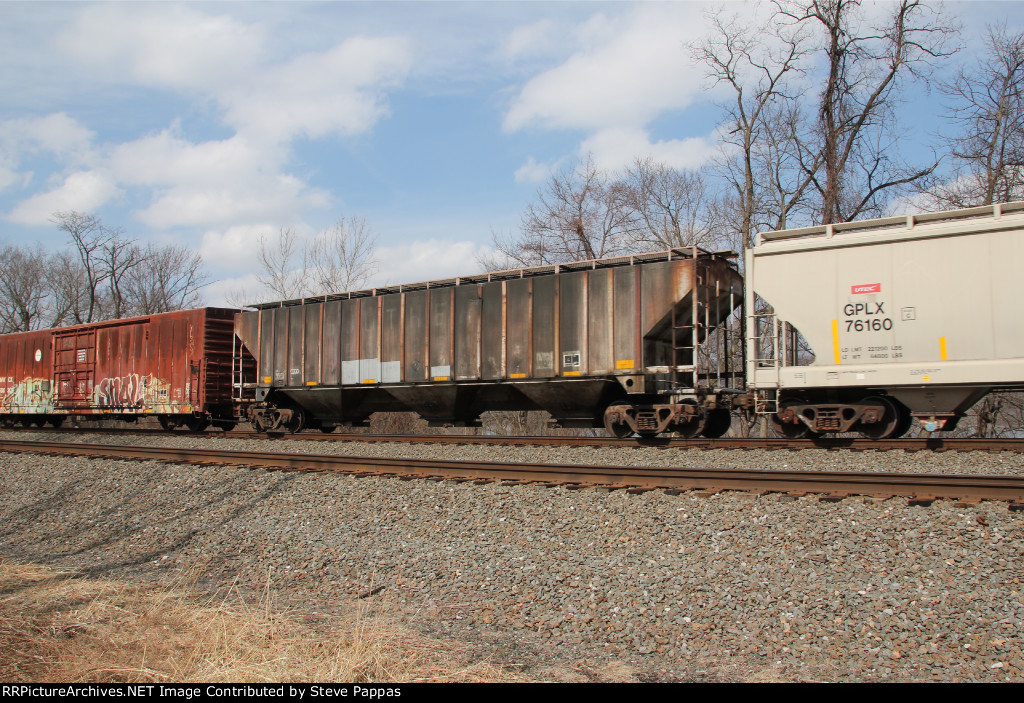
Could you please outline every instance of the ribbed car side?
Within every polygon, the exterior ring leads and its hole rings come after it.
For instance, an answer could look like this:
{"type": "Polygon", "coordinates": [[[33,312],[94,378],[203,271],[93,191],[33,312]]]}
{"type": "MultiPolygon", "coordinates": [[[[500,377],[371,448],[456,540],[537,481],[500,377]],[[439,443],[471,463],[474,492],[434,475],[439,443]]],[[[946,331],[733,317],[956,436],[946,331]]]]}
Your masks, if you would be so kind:
{"type": "Polygon", "coordinates": [[[494,410],[545,410],[562,427],[605,427],[614,434],[677,432],[718,436],[729,428],[729,410],[742,382],[736,339],[743,284],[728,252],[711,253],[688,247],[659,253],[522,269],[268,304],[240,314],[235,328],[241,345],[255,359],[255,372],[244,388],[248,395],[246,414],[255,426],[270,431],[366,424],[372,412],[413,411],[436,425],[479,426],[481,413],[494,410]]]}
{"type": "Polygon", "coordinates": [[[71,416],[86,420],[114,419],[132,422],[142,417],[157,417],[167,429],[182,425],[199,431],[212,423],[221,427],[233,426],[236,421],[231,379],[233,354],[233,310],[205,308],[0,336],[0,420],[4,425],[59,426],[71,416]]]}

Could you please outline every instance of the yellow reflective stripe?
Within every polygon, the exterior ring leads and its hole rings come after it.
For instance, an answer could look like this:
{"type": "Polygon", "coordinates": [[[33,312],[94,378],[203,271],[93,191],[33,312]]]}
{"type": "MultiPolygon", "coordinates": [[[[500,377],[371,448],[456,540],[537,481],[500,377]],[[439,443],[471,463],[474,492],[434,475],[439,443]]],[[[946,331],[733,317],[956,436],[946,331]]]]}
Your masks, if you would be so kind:
{"type": "Polygon", "coordinates": [[[948,360],[947,355],[947,345],[945,337],[939,337],[940,355],[940,359],[944,361],[948,360]]]}
{"type": "Polygon", "coordinates": [[[834,360],[836,365],[840,365],[841,359],[839,341],[839,329],[838,320],[832,320],[832,330],[834,353],[834,360]]]}

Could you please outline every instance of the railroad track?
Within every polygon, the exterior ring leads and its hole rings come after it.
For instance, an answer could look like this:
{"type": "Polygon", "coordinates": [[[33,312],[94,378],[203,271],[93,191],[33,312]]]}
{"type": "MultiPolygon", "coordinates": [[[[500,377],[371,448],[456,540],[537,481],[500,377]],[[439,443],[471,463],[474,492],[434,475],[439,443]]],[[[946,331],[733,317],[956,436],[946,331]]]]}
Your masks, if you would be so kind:
{"type": "MultiPolygon", "coordinates": [[[[684,439],[676,437],[628,438],[598,437],[463,435],[457,434],[399,435],[393,434],[304,432],[297,434],[277,433],[269,435],[257,432],[209,430],[195,435],[200,436],[246,439],[296,439],[308,441],[373,442],[492,445],[615,447],[652,447],[750,450],[757,449],[795,450],[817,449],[863,451],[995,451],[1024,452],[1024,438],[905,438],[885,440],[874,440],[858,437],[824,437],[813,439],[760,438],[725,437],[715,439],[701,438],[684,439]]],[[[28,433],[93,434],[137,434],[141,436],[180,436],[189,433],[179,430],[170,432],[160,429],[94,428],[28,428],[15,430],[28,433]]]]}
{"type": "Polygon", "coordinates": [[[907,497],[915,504],[928,504],[939,498],[953,498],[970,504],[986,500],[1008,501],[1012,510],[1024,510],[1024,476],[1001,476],[851,472],[816,472],[796,471],[536,464],[340,456],[274,452],[233,451],[202,449],[0,440],[0,451],[193,464],[252,467],[269,469],[336,472],[365,476],[396,476],[400,478],[531,484],[572,488],[622,489],[634,493],[658,489],[671,493],[687,491],[741,491],[752,494],[785,493],[794,496],[818,493],[823,500],[837,500],[856,495],[880,498],[907,497]]]}

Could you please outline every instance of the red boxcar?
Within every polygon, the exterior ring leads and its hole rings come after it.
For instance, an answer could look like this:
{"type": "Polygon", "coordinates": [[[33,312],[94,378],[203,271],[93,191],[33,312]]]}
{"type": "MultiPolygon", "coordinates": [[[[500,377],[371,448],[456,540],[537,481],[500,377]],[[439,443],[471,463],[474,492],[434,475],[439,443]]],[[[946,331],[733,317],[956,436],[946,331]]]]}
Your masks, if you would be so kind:
{"type": "Polygon", "coordinates": [[[206,308],[0,336],[0,392],[0,419],[7,423],[59,425],[66,417],[107,415],[130,421],[144,415],[156,415],[166,427],[184,424],[200,430],[212,422],[219,426],[233,425],[234,413],[231,390],[234,310],[206,308]]]}

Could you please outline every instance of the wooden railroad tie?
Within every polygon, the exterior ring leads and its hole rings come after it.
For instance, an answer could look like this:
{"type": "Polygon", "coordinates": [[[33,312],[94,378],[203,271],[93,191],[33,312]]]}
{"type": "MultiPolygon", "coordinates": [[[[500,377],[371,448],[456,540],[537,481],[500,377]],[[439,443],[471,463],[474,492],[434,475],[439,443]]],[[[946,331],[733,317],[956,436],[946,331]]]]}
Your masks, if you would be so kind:
{"type": "Polygon", "coordinates": [[[982,502],[980,498],[972,497],[966,497],[958,500],[954,503],[954,507],[961,508],[974,507],[978,506],[982,502]]]}

